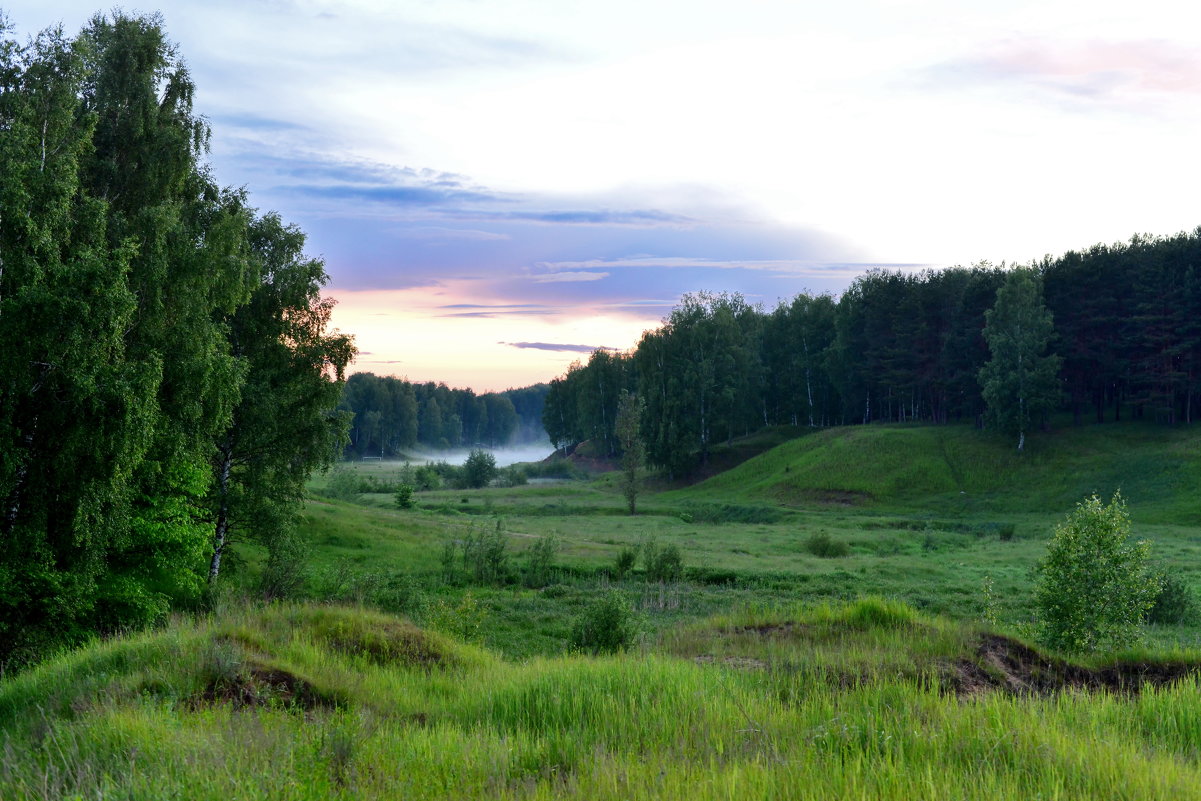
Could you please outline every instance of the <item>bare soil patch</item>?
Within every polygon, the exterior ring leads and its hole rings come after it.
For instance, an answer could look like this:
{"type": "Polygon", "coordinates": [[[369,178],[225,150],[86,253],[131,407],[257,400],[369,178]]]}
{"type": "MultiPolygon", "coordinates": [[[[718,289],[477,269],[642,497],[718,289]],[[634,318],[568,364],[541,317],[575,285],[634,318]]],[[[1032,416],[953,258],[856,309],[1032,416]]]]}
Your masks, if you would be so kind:
{"type": "Polygon", "coordinates": [[[1201,673],[1201,664],[1186,662],[1118,662],[1098,668],[1091,668],[1072,664],[1060,658],[1043,654],[1013,639],[998,635],[987,635],[978,645],[975,659],[963,660],[954,665],[945,679],[955,692],[966,695],[989,691],[1002,691],[1017,695],[1043,695],[1072,689],[1099,690],[1135,694],[1147,686],[1161,686],[1201,673]]]}
{"type": "Polygon", "coordinates": [[[193,701],[195,706],[218,704],[229,704],[238,709],[270,707],[294,708],[306,711],[338,707],[337,700],[318,690],[305,680],[286,670],[260,665],[251,665],[237,673],[235,677],[213,679],[193,701]]]}

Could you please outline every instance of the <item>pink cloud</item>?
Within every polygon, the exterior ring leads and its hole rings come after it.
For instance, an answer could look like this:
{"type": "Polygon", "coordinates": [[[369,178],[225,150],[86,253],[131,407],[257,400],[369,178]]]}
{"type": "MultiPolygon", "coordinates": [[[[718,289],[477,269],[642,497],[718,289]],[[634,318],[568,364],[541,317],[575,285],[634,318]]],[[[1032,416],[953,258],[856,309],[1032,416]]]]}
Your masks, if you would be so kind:
{"type": "Polygon", "coordinates": [[[1008,40],[996,44],[980,53],[940,65],[932,71],[938,82],[970,83],[1021,83],[1059,94],[1119,105],[1143,105],[1150,95],[1189,95],[1201,93],[1201,59],[1195,51],[1165,40],[1063,42],[1046,40],[1008,40]]]}

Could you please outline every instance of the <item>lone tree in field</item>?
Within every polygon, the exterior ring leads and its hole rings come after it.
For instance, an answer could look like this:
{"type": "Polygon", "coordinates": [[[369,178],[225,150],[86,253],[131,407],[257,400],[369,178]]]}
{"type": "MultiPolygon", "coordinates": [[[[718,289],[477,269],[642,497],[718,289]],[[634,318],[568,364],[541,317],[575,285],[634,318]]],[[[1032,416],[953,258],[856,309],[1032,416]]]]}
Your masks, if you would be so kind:
{"type": "Polygon", "coordinates": [[[1043,303],[1041,281],[1032,269],[1015,269],[998,290],[995,305],[984,314],[986,322],[983,333],[992,357],[980,370],[979,379],[983,397],[987,405],[986,418],[990,426],[1018,437],[1018,452],[1023,451],[1026,433],[1032,426],[1043,421],[1058,399],[1057,377],[1061,358],[1045,352],[1054,331],[1052,316],[1043,303]]]}
{"type": "Polygon", "coordinates": [[[1095,494],[1083,501],[1055,531],[1045,558],[1039,563],[1035,598],[1040,617],[1040,639],[1047,645],[1069,653],[1119,649],[1137,641],[1142,620],[1159,593],[1159,582],[1148,568],[1149,544],[1144,541],[1132,542],[1130,521],[1121,494],[1116,492],[1109,504],[1105,506],[1095,494]]]}
{"type": "Polygon", "coordinates": [[[479,449],[471,451],[464,464],[464,482],[467,488],[482,488],[488,486],[498,474],[495,457],[490,453],[479,449]]]}
{"type": "Polygon", "coordinates": [[[636,514],[636,500],[640,489],[638,473],[644,463],[646,446],[641,436],[640,428],[644,405],[642,399],[623,390],[619,399],[615,427],[623,452],[621,486],[631,515],[636,514]]]}

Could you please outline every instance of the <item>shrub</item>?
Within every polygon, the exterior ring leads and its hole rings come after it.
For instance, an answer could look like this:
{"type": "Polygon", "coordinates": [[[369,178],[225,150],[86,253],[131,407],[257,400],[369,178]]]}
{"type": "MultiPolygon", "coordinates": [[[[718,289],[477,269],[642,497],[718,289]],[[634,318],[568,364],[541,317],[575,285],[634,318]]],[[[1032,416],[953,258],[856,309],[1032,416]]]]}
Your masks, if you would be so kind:
{"type": "Polygon", "coordinates": [[[617,556],[615,562],[615,567],[618,578],[624,578],[634,567],[637,560],[638,550],[635,548],[626,548],[622,549],[617,556]]]}
{"type": "Polygon", "coordinates": [[[495,458],[492,454],[482,450],[472,450],[463,466],[463,483],[465,487],[474,488],[482,488],[488,486],[498,474],[495,458]]]}
{"type": "Polygon", "coordinates": [[[808,552],[821,558],[840,558],[849,555],[849,546],[846,542],[832,539],[829,534],[823,531],[812,533],[804,542],[804,549],[808,552]]]}
{"type": "Polygon", "coordinates": [[[498,471],[496,481],[499,486],[508,488],[527,485],[530,481],[525,468],[514,465],[513,465],[498,471]]]}
{"type": "Polygon", "coordinates": [[[483,584],[497,584],[504,583],[509,579],[508,552],[508,544],[502,521],[498,519],[494,529],[481,528],[473,531],[467,535],[462,546],[463,563],[468,572],[476,582],[483,584]]]}
{"type": "Polygon", "coordinates": [[[424,491],[440,489],[443,483],[443,478],[435,467],[427,465],[423,465],[413,470],[413,482],[416,489],[424,491]]]}
{"type": "Polygon", "coordinates": [[[310,553],[310,543],[295,529],[290,527],[278,532],[267,541],[268,557],[259,581],[259,589],[266,598],[285,598],[295,596],[308,579],[308,565],[310,553]]]}
{"type": "Polygon", "coordinates": [[[561,544],[557,536],[552,534],[535,541],[525,552],[525,580],[528,587],[541,587],[549,583],[554,565],[554,560],[560,549],[561,544]]]}
{"type": "Polygon", "coordinates": [[[1142,620],[1154,602],[1161,585],[1148,569],[1149,543],[1130,540],[1131,527],[1124,500],[1117,492],[1106,506],[1094,495],[1080,503],[1064,522],[1056,528],[1045,558],[1038,564],[1035,603],[1040,615],[1038,635],[1043,643],[1068,653],[1114,650],[1134,644],[1139,637],[1142,620]]]}
{"type": "Polygon", "coordinates": [[[446,598],[441,598],[426,607],[424,617],[425,625],[432,629],[467,641],[476,642],[481,641],[488,610],[468,591],[460,599],[457,604],[451,604],[446,598]]]}
{"type": "Polygon", "coordinates": [[[395,502],[398,508],[403,509],[411,509],[414,505],[414,486],[407,484],[401,484],[396,491],[394,497],[395,502]]]}
{"type": "Polygon", "coordinates": [[[1192,622],[1197,619],[1198,603],[1195,594],[1179,577],[1164,570],[1159,570],[1154,575],[1159,591],[1147,613],[1146,620],[1151,623],[1163,625],[1173,625],[1192,622]]]}
{"type": "Polygon", "coordinates": [[[683,575],[683,562],[681,553],[678,547],[674,545],[660,547],[652,540],[643,544],[642,549],[647,580],[653,582],[679,581],[683,575]]]}
{"type": "Polygon", "coordinates": [[[337,467],[330,472],[325,493],[329,496],[341,500],[355,500],[360,492],[358,479],[351,470],[341,467],[337,467]]]}
{"type": "Polygon", "coordinates": [[[636,639],[638,627],[635,614],[629,602],[617,592],[610,591],[591,603],[576,621],[571,634],[571,647],[593,653],[613,653],[630,647],[636,639]]]}

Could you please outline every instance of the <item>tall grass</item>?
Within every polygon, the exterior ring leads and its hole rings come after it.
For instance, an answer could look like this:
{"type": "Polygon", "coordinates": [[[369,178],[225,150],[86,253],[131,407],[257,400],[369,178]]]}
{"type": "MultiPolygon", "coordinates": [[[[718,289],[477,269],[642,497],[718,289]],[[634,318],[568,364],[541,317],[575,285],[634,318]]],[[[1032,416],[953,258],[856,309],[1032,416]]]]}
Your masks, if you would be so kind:
{"type": "MultiPolygon", "coordinates": [[[[117,640],[58,659],[0,684],[0,795],[8,799],[140,798],[238,799],[399,798],[511,799],[740,798],[980,798],[1193,798],[1201,785],[1201,688],[1192,680],[1132,697],[1083,692],[1025,699],[992,692],[963,698],[930,683],[881,671],[869,682],[822,681],[814,671],[789,673],[649,653],[594,659],[576,656],[507,664],[453,640],[422,632],[397,619],[353,609],[278,607],[198,624],[178,622],[165,631],[117,640]],[[217,653],[240,664],[267,664],[300,677],[341,700],[331,705],[267,704],[240,706],[221,700],[197,700],[213,672],[217,653]],[[437,657],[412,658],[411,647],[418,641],[437,657]]],[[[955,627],[878,599],[857,605],[752,610],[708,623],[710,633],[792,622],[808,642],[877,654],[906,640],[919,661],[960,649],[955,627]],[[912,643],[935,640],[924,657],[912,643]]]]}

